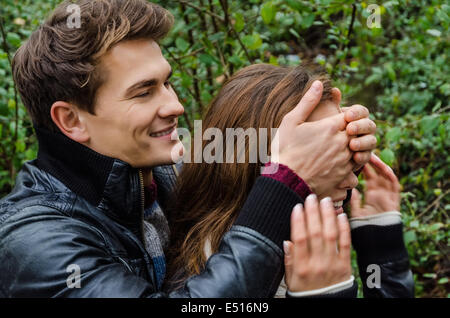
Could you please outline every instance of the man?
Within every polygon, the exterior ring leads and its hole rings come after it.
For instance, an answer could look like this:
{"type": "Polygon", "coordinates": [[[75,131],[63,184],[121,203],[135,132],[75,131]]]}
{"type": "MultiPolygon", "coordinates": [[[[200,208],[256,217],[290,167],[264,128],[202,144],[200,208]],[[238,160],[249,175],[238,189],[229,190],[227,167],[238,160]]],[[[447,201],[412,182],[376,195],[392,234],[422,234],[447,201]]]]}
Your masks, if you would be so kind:
{"type": "MultiPolygon", "coordinates": [[[[152,196],[152,170],[158,175],[156,166],[172,164],[172,151],[181,143],[174,136],[178,118],[184,110],[170,84],[171,67],[162,55],[157,42],[171,29],[173,16],[162,8],[142,0],[78,0],[81,14],[81,28],[70,28],[67,24],[69,2],[62,3],[47,21],[35,31],[14,57],[13,70],[15,82],[33,122],[39,144],[38,159],[25,163],[18,176],[14,190],[0,202],[0,297],[153,297],[168,296],[160,290],[164,272],[164,248],[168,225],[162,213],[150,224],[144,222],[144,208],[155,202],[152,196]]],[[[225,236],[220,250],[203,274],[191,278],[183,290],[168,294],[172,297],[270,297],[274,294],[282,275],[282,242],[289,237],[289,220],[292,207],[303,199],[288,185],[273,178],[260,176],[256,182],[235,224],[225,236]]],[[[301,125],[320,99],[322,87],[320,82],[316,82],[295,109],[285,117],[279,129],[281,140],[277,162],[289,168],[314,190],[315,184],[339,182],[353,167],[350,150],[342,151],[347,146],[354,152],[353,159],[360,166],[367,162],[376,142],[374,135],[375,126],[364,107],[356,105],[334,119],[301,125]],[[298,159],[306,156],[322,159],[328,166],[315,167],[312,159],[308,165],[298,159]],[[351,141],[348,133],[335,134],[347,120],[347,131],[355,135],[351,141]],[[304,140],[300,137],[307,131],[317,137],[304,140]]]]}

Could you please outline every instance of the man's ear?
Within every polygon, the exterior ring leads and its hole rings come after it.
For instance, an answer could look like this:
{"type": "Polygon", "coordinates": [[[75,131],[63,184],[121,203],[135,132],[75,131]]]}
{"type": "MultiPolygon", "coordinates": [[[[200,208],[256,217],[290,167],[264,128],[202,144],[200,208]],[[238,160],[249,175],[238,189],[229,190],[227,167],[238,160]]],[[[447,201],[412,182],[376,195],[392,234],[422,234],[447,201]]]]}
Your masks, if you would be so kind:
{"type": "Polygon", "coordinates": [[[81,113],[79,109],[73,104],[61,101],[56,101],[52,106],[50,111],[52,120],[62,133],[71,139],[80,143],[86,143],[89,139],[89,135],[81,113]]]}

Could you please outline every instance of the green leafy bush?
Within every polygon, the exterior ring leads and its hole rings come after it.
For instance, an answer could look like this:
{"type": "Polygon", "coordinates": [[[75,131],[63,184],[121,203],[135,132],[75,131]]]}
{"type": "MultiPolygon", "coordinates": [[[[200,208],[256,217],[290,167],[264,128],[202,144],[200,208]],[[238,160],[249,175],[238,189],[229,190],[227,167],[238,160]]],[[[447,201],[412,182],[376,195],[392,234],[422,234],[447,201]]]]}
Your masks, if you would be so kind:
{"type": "MultiPolygon", "coordinates": [[[[309,1],[287,0],[249,0],[245,1],[217,0],[156,1],[168,9],[175,15],[175,25],[169,36],[161,43],[164,52],[174,69],[174,85],[186,110],[180,121],[182,126],[192,128],[194,120],[200,118],[223,81],[243,66],[260,62],[282,65],[298,64],[301,60],[313,60],[323,65],[332,76],[336,86],[340,88],[347,104],[359,103],[368,107],[378,126],[378,155],[394,169],[402,184],[402,210],[405,229],[404,238],[409,251],[416,284],[416,295],[428,297],[449,297],[449,203],[450,138],[449,103],[450,85],[448,81],[449,67],[449,5],[443,0],[386,1],[379,5],[380,27],[370,25],[374,11],[368,10],[373,2],[358,2],[343,0],[313,0],[309,1]]],[[[35,1],[3,0],[1,9],[2,31],[0,54],[0,193],[4,195],[11,190],[17,172],[25,161],[35,158],[37,146],[30,122],[14,88],[9,61],[14,52],[59,1],[53,0],[35,1]]]]}

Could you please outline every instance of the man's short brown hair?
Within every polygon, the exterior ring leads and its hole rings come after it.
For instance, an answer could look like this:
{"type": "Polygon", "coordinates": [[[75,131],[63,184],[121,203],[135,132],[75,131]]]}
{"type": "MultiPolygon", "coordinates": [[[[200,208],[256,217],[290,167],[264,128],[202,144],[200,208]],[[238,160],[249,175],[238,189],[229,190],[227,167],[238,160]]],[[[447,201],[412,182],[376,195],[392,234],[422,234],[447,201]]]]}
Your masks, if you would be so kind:
{"type": "Polygon", "coordinates": [[[173,25],[173,16],[165,9],[155,4],[142,0],[80,0],[78,1],[65,1],[58,6],[51,15],[30,37],[19,49],[13,58],[13,77],[24,104],[28,111],[35,126],[45,127],[53,131],[59,131],[50,116],[50,110],[53,103],[59,100],[73,103],[78,107],[94,114],[94,109],[96,92],[104,80],[104,72],[100,72],[98,65],[100,58],[114,45],[121,41],[134,39],[147,38],[157,41],[166,35],[173,25]],[[70,19],[75,11],[68,10],[68,5],[78,5],[81,23],[74,25],[70,19]]]}

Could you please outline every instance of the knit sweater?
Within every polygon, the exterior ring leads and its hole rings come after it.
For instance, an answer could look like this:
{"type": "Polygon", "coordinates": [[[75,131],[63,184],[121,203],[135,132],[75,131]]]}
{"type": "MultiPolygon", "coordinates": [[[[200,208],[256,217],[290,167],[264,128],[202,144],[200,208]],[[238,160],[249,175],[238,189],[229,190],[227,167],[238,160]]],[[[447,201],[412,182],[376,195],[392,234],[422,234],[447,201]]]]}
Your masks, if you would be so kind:
{"type": "MultiPolygon", "coordinates": [[[[368,260],[375,263],[392,261],[399,264],[408,258],[402,237],[402,226],[400,212],[386,212],[374,216],[349,219],[352,230],[352,240],[358,256],[358,263],[361,273],[368,260]],[[375,237],[377,244],[368,249],[368,245],[375,237]]],[[[289,168],[281,164],[275,166],[277,170],[273,170],[274,166],[269,163],[263,170],[261,176],[281,183],[293,191],[304,200],[312,191],[298,175],[289,168]]],[[[352,276],[349,280],[322,289],[299,293],[288,292],[283,280],[276,296],[281,297],[286,293],[291,297],[319,297],[323,296],[332,297],[356,297],[357,283],[352,276]]],[[[156,184],[153,180],[151,185],[146,190],[146,206],[151,206],[146,211],[146,223],[153,224],[158,218],[148,218],[152,216],[164,216],[156,200],[158,192],[156,184]]],[[[401,282],[405,287],[397,290],[392,296],[411,297],[413,293],[409,285],[411,281],[409,278],[401,282]]],[[[251,224],[251,215],[242,212],[236,223],[240,220],[251,224]]],[[[160,277],[162,281],[165,271],[165,262],[159,262],[156,271],[161,273],[160,277]]],[[[166,226],[156,225],[152,228],[147,226],[146,232],[154,232],[151,236],[155,237],[155,229],[160,229],[166,226]]],[[[161,242],[167,242],[168,235],[164,235],[164,231],[160,231],[159,234],[161,242]]],[[[210,255],[212,251],[205,246],[206,255],[210,255]]],[[[173,187],[176,178],[174,174],[172,182],[173,187]]],[[[273,234],[271,238],[282,238],[273,234]]],[[[160,217],[159,222],[167,219],[160,217]]],[[[267,231],[263,226],[262,232],[267,231]]],[[[363,284],[365,292],[367,287],[363,284]]],[[[368,294],[374,294],[370,290],[368,294]]],[[[276,207],[272,208],[276,211],[276,207]]]]}

